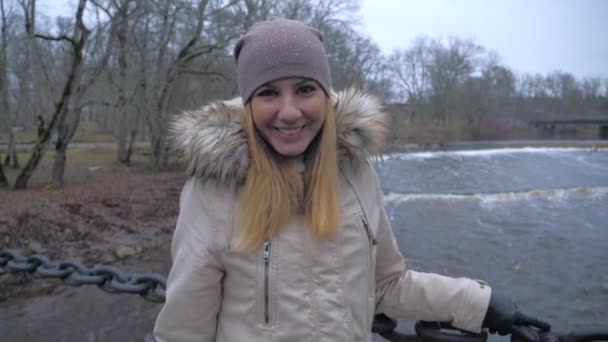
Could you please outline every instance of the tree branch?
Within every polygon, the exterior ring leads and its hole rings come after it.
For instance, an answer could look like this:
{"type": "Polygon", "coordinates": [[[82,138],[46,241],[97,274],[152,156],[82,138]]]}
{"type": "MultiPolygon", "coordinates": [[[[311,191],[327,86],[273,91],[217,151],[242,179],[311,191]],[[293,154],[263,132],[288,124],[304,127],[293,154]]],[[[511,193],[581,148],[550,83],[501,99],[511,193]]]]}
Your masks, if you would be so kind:
{"type": "Polygon", "coordinates": [[[178,69],[178,74],[187,74],[201,76],[213,76],[218,77],[224,80],[226,79],[224,74],[220,72],[205,70],[203,70],[192,68],[183,67],[178,69]]]}
{"type": "Polygon", "coordinates": [[[52,36],[40,34],[34,34],[34,37],[39,38],[46,40],[55,41],[67,41],[71,43],[71,44],[75,46],[76,44],[75,40],[71,37],[69,37],[66,35],[56,36],[52,36]]]}

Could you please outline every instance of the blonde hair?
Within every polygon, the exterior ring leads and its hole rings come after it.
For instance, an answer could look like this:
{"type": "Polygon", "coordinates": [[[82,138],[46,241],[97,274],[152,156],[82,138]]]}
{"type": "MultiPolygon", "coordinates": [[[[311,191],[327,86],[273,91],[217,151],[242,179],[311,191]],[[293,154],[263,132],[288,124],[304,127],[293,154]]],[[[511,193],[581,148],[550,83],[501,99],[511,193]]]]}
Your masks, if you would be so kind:
{"type": "Polygon", "coordinates": [[[303,176],[292,164],[283,161],[262,138],[255,128],[252,117],[251,106],[247,106],[244,112],[244,119],[250,151],[251,163],[247,174],[245,186],[239,198],[239,214],[237,218],[241,228],[238,233],[236,244],[238,250],[251,251],[257,248],[266,240],[275,237],[287,224],[294,215],[303,215],[314,236],[320,239],[328,238],[339,230],[340,222],[340,205],[338,184],[337,137],[335,114],[331,99],[327,98],[325,122],[317,136],[308,147],[304,157],[305,169],[303,176]]]}

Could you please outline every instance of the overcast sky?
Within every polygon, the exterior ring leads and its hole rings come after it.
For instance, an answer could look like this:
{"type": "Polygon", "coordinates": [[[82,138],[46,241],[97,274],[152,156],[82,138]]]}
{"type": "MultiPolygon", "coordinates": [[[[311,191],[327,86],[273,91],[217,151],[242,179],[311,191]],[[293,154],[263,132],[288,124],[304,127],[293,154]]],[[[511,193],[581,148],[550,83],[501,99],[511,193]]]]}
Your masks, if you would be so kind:
{"type": "Polygon", "coordinates": [[[362,17],[364,26],[361,30],[371,36],[385,52],[409,46],[413,38],[419,35],[427,35],[433,37],[447,37],[451,35],[463,38],[470,38],[480,45],[498,52],[503,58],[503,63],[519,72],[546,73],[557,69],[570,72],[579,77],[588,76],[600,76],[608,77],[608,0],[399,0],[363,0],[362,17]]]}
{"type": "MultiPolygon", "coordinates": [[[[360,14],[362,19],[361,31],[378,43],[384,52],[389,53],[395,49],[406,48],[417,35],[425,35],[436,38],[454,36],[473,39],[476,43],[500,53],[504,63],[518,72],[539,73],[543,74],[556,70],[571,72],[577,77],[592,76],[608,77],[608,0],[363,0],[360,14]]],[[[65,14],[72,15],[68,4],[75,2],[70,0],[38,0],[39,9],[50,15],[65,14]]]]}

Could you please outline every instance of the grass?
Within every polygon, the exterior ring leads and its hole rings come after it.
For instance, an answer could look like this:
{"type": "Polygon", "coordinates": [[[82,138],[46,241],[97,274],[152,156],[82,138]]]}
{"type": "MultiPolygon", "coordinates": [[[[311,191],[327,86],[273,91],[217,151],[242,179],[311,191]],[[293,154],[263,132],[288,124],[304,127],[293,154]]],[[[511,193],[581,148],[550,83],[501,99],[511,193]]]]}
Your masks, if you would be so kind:
{"type": "MultiPolygon", "coordinates": [[[[130,165],[121,164],[116,162],[116,147],[104,145],[96,147],[69,147],[66,153],[66,161],[64,179],[65,183],[78,183],[88,181],[96,175],[119,170],[130,173],[137,172],[145,172],[154,170],[153,164],[150,158],[149,148],[142,146],[137,146],[133,152],[130,165]]],[[[28,186],[33,187],[37,187],[44,186],[50,183],[52,175],[52,171],[55,155],[54,150],[50,149],[44,155],[40,163],[29,181],[28,186]]],[[[5,172],[10,184],[14,182],[20,171],[9,167],[5,167],[5,172]]],[[[30,152],[19,152],[18,155],[20,166],[23,167],[30,157],[30,152]]]]}
{"type": "Polygon", "coordinates": [[[88,142],[92,143],[103,142],[113,142],[117,140],[111,131],[104,130],[95,122],[88,121],[90,122],[83,122],[80,124],[76,133],[72,140],[74,142],[88,142]]]}
{"type": "MultiPolygon", "coordinates": [[[[15,138],[18,144],[19,143],[35,143],[37,138],[37,133],[33,131],[29,132],[19,132],[15,134],[15,138]]],[[[3,132],[4,133],[0,133],[0,144],[8,144],[9,140],[9,136],[8,134],[3,132]]]]}
{"type": "MultiPolygon", "coordinates": [[[[79,125],[77,130],[71,142],[99,143],[102,142],[113,142],[117,140],[111,131],[105,130],[96,122],[90,121],[82,121],[79,125]]],[[[36,142],[37,138],[37,132],[30,128],[30,129],[15,133],[15,136],[17,143],[26,144],[31,144],[36,142]]],[[[8,144],[9,140],[9,135],[5,132],[0,132],[0,144],[8,144]]]]}
{"type": "MultiPolygon", "coordinates": [[[[131,164],[127,166],[116,162],[116,146],[112,144],[92,147],[82,147],[71,144],[68,148],[66,155],[66,161],[64,179],[66,183],[82,182],[95,177],[96,175],[110,171],[124,170],[128,172],[139,171],[155,171],[155,166],[150,157],[150,152],[146,145],[138,144],[134,149],[131,159],[131,164]]],[[[102,143],[116,143],[116,139],[112,132],[100,126],[96,121],[81,121],[71,143],[87,143],[91,144],[102,143]]],[[[51,145],[47,150],[27,185],[33,187],[50,184],[55,156],[55,152],[51,145]]],[[[30,130],[15,133],[17,144],[34,144],[37,139],[37,132],[31,127],[30,130]]],[[[14,182],[20,171],[9,167],[5,167],[5,172],[10,184],[14,182]]],[[[31,151],[19,151],[18,156],[20,167],[24,166],[30,158],[31,151]]],[[[0,144],[8,144],[8,135],[4,131],[0,135],[0,144]]],[[[3,158],[6,153],[1,153],[3,158]]]]}

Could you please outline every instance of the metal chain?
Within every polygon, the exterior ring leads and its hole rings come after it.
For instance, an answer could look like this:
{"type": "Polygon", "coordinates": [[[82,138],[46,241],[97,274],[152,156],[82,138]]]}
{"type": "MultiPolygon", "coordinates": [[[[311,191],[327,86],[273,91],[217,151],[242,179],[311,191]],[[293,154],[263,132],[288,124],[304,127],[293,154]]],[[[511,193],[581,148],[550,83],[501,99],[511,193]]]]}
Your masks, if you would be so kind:
{"type": "MultiPolygon", "coordinates": [[[[102,265],[97,265],[89,269],[79,261],[64,261],[57,264],[51,261],[47,255],[36,254],[26,257],[17,249],[0,249],[0,267],[5,267],[12,272],[27,272],[38,278],[50,278],[61,279],[64,283],[72,286],[91,285],[96,285],[104,291],[113,294],[123,293],[138,294],[148,301],[159,303],[165,302],[166,288],[166,278],[159,274],[154,273],[138,274],[126,273],[115,267],[102,265]]],[[[409,342],[418,341],[418,335],[408,335],[395,331],[396,323],[395,321],[383,315],[375,315],[372,332],[376,333],[388,340],[394,342],[409,342]]],[[[427,334],[434,335],[430,340],[459,342],[485,342],[488,334],[464,334],[456,335],[452,334],[444,335],[436,326],[423,325],[419,322],[416,326],[416,330],[419,335],[424,328],[427,334]]]]}
{"type": "Polygon", "coordinates": [[[148,301],[160,303],[165,302],[166,284],[166,277],[156,273],[136,274],[124,272],[113,266],[97,265],[89,269],[79,261],[64,261],[57,264],[51,261],[49,257],[37,253],[26,258],[19,250],[11,249],[0,249],[0,267],[5,267],[12,272],[27,272],[38,278],[50,278],[61,279],[64,283],[72,286],[91,285],[96,285],[106,292],[116,294],[121,293],[138,294],[148,301]]]}

